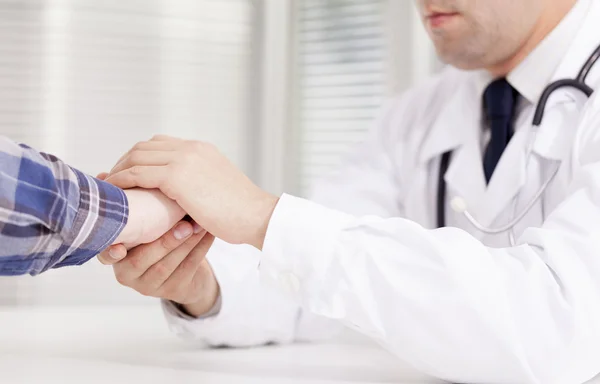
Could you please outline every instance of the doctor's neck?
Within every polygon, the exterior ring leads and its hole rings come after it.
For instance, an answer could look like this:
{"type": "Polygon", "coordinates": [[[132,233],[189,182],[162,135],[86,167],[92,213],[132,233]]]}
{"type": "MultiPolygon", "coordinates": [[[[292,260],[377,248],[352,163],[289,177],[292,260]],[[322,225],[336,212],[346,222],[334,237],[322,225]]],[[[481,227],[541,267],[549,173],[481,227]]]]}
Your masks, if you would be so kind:
{"type": "Polygon", "coordinates": [[[521,63],[545,38],[557,26],[573,7],[577,0],[571,0],[567,1],[557,1],[555,6],[547,7],[539,18],[537,22],[529,35],[518,47],[514,54],[499,62],[485,68],[489,73],[495,77],[503,77],[507,75],[521,63]]]}
{"type": "Polygon", "coordinates": [[[418,5],[426,28],[436,48],[438,55],[444,62],[464,70],[486,69],[495,77],[504,77],[523,61],[560,22],[569,12],[577,2],[576,0],[418,0],[418,5]]]}

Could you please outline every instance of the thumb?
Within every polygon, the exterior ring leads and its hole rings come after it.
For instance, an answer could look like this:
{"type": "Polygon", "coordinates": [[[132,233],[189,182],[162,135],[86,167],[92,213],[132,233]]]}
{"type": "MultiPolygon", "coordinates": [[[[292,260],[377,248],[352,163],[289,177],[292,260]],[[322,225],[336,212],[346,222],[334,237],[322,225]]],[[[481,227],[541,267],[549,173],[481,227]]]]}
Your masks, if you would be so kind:
{"type": "Polygon", "coordinates": [[[98,179],[102,180],[106,180],[106,178],[107,178],[109,174],[105,172],[103,172],[99,174],[95,177],[98,179]]]}
{"type": "Polygon", "coordinates": [[[108,265],[112,265],[117,263],[123,259],[127,256],[127,249],[123,244],[118,244],[110,247],[99,255],[97,257],[99,261],[103,264],[108,265]]]}

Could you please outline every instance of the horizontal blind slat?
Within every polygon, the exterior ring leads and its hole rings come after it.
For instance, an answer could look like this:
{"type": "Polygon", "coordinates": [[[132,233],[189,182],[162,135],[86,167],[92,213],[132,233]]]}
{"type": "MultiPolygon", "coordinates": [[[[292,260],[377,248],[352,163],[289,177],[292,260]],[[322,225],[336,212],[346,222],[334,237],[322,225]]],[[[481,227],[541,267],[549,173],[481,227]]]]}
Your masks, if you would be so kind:
{"type": "MultiPolygon", "coordinates": [[[[0,2],[0,133],[43,150],[54,152],[72,165],[93,174],[110,168],[120,155],[135,143],[159,133],[214,142],[236,163],[244,169],[248,144],[247,129],[253,48],[254,12],[251,0],[4,0],[0,2]]],[[[11,287],[6,287],[4,279],[0,279],[0,303],[94,303],[139,302],[141,295],[118,287],[109,269],[102,268],[93,261],[82,267],[54,271],[32,279],[12,279],[11,287]]]]}
{"type": "Polygon", "coordinates": [[[298,36],[297,59],[298,76],[296,93],[299,99],[298,123],[300,128],[299,169],[299,184],[302,191],[341,162],[344,154],[354,145],[362,140],[373,119],[385,93],[385,83],[387,58],[383,22],[384,2],[363,0],[304,0],[298,10],[298,36]]]}

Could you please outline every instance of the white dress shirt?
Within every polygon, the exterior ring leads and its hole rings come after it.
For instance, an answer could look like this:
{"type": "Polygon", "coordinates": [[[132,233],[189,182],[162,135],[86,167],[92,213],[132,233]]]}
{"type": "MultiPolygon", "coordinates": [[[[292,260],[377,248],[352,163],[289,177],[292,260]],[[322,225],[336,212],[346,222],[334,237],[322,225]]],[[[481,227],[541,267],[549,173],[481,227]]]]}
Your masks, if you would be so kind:
{"type": "MultiPolygon", "coordinates": [[[[507,80],[520,94],[516,116],[522,115],[523,110],[537,103],[544,89],[550,82],[579,29],[589,8],[589,2],[580,2],[568,13],[560,24],[553,30],[546,37],[516,68],[507,75],[507,80]]],[[[494,80],[490,73],[484,70],[475,71],[477,78],[476,82],[478,94],[483,98],[484,89],[494,80]]],[[[485,148],[490,138],[490,131],[483,120],[484,128],[482,138],[482,148],[485,148]]]]}

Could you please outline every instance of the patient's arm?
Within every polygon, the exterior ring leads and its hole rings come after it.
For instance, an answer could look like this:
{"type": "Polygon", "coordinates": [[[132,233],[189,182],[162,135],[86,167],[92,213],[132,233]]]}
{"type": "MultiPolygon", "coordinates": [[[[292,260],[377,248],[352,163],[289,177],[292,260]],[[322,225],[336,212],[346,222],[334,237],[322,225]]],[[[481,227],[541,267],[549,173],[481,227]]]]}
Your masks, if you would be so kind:
{"type": "Polygon", "coordinates": [[[184,214],[178,205],[156,191],[131,190],[125,192],[109,184],[80,172],[51,155],[38,152],[24,145],[19,145],[0,135],[0,275],[38,274],[52,268],[83,264],[110,245],[120,241],[134,245],[155,240],[172,227],[184,214]]]}

